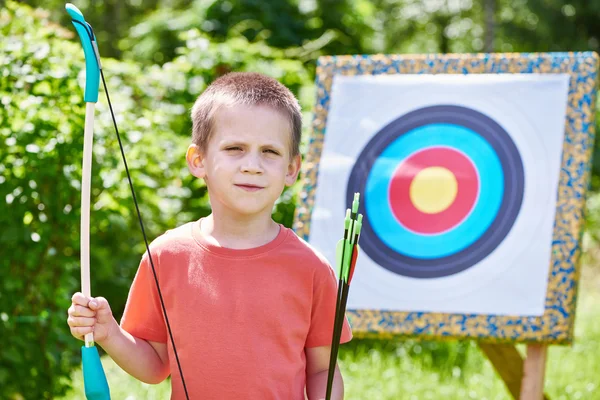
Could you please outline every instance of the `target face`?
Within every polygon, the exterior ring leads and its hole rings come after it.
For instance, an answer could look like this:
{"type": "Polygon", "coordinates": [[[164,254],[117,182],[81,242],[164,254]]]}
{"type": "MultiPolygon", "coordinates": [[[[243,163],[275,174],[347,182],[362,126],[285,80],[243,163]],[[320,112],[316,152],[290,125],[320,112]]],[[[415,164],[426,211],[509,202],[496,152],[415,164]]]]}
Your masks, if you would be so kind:
{"type": "Polygon", "coordinates": [[[397,118],[375,134],[360,153],[349,177],[346,196],[349,205],[355,192],[363,194],[362,211],[365,217],[360,247],[379,265],[397,274],[418,278],[437,278],[463,271],[478,263],[496,249],[514,225],[523,201],[525,177],[523,164],[518,150],[510,135],[493,119],[470,108],[450,105],[440,105],[418,109],[397,118]]]}
{"type": "Polygon", "coordinates": [[[360,211],[364,218],[359,244],[361,251],[353,281],[353,296],[348,301],[347,309],[540,316],[544,311],[564,138],[564,126],[568,76],[479,75],[465,76],[335,76],[332,86],[327,122],[310,219],[310,241],[334,266],[336,242],[341,236],[345,212],[357,192],[361,194],[360,211]]]}

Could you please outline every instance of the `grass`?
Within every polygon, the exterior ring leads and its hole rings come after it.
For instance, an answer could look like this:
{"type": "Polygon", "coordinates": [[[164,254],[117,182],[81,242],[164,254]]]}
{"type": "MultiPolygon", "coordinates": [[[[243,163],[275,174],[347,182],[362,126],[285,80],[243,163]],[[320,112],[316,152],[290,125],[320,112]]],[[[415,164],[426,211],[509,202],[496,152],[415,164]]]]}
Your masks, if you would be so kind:
{"type": "MultiPolygon", "coordinates": [[[[488,360],[473,342],[427,342],[412,340],[378,341],[374,340],[356,340],[340,348],[339,359],[345,382],[347,400],[385,400],[389,399],[416,400],[438,399],[453,400],[508,400],[512,398],[488,360]]],[[[587,266],[583,272],[575,324],[575,342],[573,346],[551,346],[548,351],[545,386],[551,400],[568,400],[572,399],[595,400],[600,398],[600,271],[587,266]]],[[[146,385],[132,378],[120,369],[108,358],[102,358],[111,388],[112,399],[135,400],[168,399],[170,393],[168,381],[157,385],[146,385]]],[[[81,372],[77,370],[73,376],[74,390],[64,400],[84,400],[81,372]]],[[[524,352],[524,346],[517,347],[524,352]]]]}

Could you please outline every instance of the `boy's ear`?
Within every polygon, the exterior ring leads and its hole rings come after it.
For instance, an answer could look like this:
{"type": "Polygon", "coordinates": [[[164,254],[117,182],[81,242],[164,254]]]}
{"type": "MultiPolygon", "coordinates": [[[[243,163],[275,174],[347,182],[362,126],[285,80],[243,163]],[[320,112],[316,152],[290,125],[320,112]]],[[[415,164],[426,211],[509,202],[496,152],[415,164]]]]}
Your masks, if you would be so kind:
{"type": "Polygon", "coordinates": [[[186,154],[186,160],[190,171],[192,175],[198,178],[205,178],[206,174],[204,163],[204,158],[198,146],[192,143],[188,148],[186,154]]]}
{"type": "Polygon", "coordinates": [[[291,161],[288,166],[288,168],[285,179],[285,183],[287,186],[291,186],[296,182],[301,166],[301,155],[296,155],[291,161]]]}

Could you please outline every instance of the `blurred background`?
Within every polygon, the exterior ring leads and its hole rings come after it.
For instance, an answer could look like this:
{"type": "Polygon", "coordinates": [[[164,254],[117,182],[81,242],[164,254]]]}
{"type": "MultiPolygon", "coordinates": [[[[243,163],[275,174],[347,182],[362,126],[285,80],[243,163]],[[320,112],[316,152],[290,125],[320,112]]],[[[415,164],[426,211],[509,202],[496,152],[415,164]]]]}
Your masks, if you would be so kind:
{"type": "MultiPolygon", "coordinates": [[[[190,137],[189,111],[195,99],[212,80],[228,71],[253,70],[273,76],[289,87],[300,99],[305,115],[303,154],[312,150],[306,146],[315,97],[314,81],[316,60],[320,55],[391,53],[597,51],[600,43],[600,0],[185,0],[74,0],[97,35],[103,68],[149,239],[153,239],[167,229],[210,213],[204,185],[189,175],[183,154],[190,137]]],[[[84,115],[83,88],[85,80],[83,51],[62,0],[0,1],[0,308],[0,399],[82,399],[79,341],[71,337],[65,319],[72,294],[80,289],[79,254],[80,189],[84,115]]],[[[356,340],[340,349],[340,361],[346,382],[346,399],[509,399],[509,393],[475,343],[450,341],[441,343],[401,338],[381,340],[356,340]]],[[[119,320],[129,287],[145,247],[135,212],[105,96],[101,88],[96,114],[92,191],[91,237],[92,294],[106,296],[119,320]]],[[[546,377],[547,392],[552,399],[600,399],[600,310],[600,281],[596,257],[600,225],[600,159],[595,156],[584,243],[584,268],[577,315],[575,346],[550,349],[546,377]]],[[[135,382],[105,358],[114,399],[168,399],[166,384],[151,386],[135,382]]],[[[275,207],[274,218],[288,226],[292,225],[298,186],[287,189],[275,207]]]]}

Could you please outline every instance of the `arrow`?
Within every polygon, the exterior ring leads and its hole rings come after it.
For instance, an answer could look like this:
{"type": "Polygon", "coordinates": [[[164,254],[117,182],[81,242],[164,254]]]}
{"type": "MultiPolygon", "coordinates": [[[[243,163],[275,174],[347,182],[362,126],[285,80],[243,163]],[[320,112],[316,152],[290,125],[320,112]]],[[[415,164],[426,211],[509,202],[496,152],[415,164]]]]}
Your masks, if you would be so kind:
{"type": "Polygon", "coordinates": [[[350,285],[353,276],[358,255],[358,242],[362,225],[363,215],[358,213],[360,193],[355,193],[352,205],[352,209],[347,209],[344,224],[344,237],[336,244],[336,260],[338,276],[338,291],[336,301],[336,310],[334,318],[334,325],[327,384],[326,395],[326,400],[330,400],[341,335],[350,285]]]}
{"type": "MultiPolygon", "coordinates": [[[[186,397],[189,400],[187,389],[172,333],[145,231],[118,129],[103,73],[96,38],[91,25],[86,22],[80,10],[71,3],[67,3],[65,7],[79,36],[84,52],[86,67],[86,81],[84,99],[86,103],[86,110],[84,136],[81,213],[81,276],[82,292],[86,297],[91,297],[89,264],[89,230],[90,208],[91,169],[93,138],[93,129],[95,105],[98,99],[99,80],[101,76],[129,182],[141,229],[152,269],[169,335],[179,370],[186,397]]],[[[108,384],[93,337],[93,333],[85,335],[85,344],[82,348],[82,363],[85,395],[88,400],[110,400],[110,392],[108,384]]]]}

